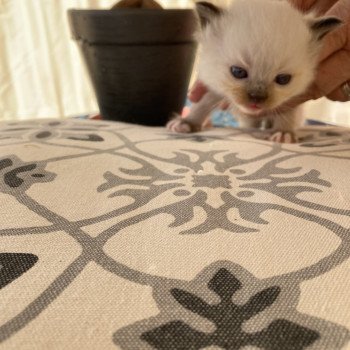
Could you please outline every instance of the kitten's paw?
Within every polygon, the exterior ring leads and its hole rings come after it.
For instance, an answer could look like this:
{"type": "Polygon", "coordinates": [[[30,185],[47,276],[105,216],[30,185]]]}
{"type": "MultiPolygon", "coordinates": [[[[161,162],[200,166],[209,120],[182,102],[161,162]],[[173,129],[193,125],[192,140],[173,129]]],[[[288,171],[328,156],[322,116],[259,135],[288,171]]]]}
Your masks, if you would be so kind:
{"type": "Polygon", "coordinates": [[[201,130],[197,126],[192,124],[184,118],[178,116],[168,122],[166,126],[166,128],[170,131],[180,133],[189,133],[201,130]]]}
{"type": "Polygon", "coordinates": [[[297,141],[297,138],[294,132],[288,131],[289,132],[277,131],[268,137],[268,140],[273,142],[280,143],[289,143],[289,144],[298,142],[297,141]]]}

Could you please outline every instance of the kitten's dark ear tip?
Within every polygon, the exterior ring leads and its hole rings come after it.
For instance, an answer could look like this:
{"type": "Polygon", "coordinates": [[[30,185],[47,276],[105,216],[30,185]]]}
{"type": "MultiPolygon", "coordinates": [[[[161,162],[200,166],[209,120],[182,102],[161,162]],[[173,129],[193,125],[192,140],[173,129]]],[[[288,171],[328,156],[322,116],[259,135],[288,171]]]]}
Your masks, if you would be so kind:
{"type": "Polygon", "coordinates": [[[332,27],[341,25],[343,23],[339,18],[335,17],[328,17],[326,18],[322,18],[319,20],[314,22],[311,27],[313,29],[318,29],[324,27],[332,27]]]}
{"type": "Polygon", "coordinates": [[[196,7],[201,23],[202,27],[204,27],[209,23],[210,23],[213,18],[218,16],[222,14],[222,10],[218,7],[211,3],[206,1],[199,1],[195,3],[196,7]]]}
{"type": "Polygon", "coordinates": [[[195,4],[197,9],[205,8],[206,9],[218,14],[220,13],[220,9],[218,7],[211,3],[206,1],[197,1],[195,4]]]}
{"type": "Polygon", "coordinates": [[[315,35],[317,40],[321,40],[324,36],[338,27],[343,24],[343,21],[336,17],[324,17],[315,20],[311,22],[311,26],[310,27],[311,29],[315,35]]]}

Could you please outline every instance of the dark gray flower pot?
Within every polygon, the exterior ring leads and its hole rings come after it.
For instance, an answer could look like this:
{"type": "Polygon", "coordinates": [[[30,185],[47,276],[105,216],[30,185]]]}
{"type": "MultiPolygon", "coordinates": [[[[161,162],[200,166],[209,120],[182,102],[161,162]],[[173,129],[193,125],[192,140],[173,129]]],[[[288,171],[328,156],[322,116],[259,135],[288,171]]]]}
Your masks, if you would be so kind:
{"type": "Polygon", "coordinates": [[[71,30],[74,38],[80,45],[96,94],[101,114],[105,119],[122,121],[147,125],[164,125],[173,112],[180,113],[184,104],[191,74],[196,51],[196,43],[193,36],[197,26],[197,19],[194,11],[188,10],[123,9],[117,10],[69,10],[68,14],[71,30]]]}

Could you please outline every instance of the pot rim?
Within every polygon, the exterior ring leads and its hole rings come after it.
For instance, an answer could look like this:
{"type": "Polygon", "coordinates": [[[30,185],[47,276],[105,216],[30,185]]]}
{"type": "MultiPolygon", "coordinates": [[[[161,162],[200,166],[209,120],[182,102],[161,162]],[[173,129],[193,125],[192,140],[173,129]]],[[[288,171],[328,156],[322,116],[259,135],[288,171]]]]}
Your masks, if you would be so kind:
{"type": "Polygon", "coordinates": [[[191,43],[196,42],[195,33],[199,27],[199,22],[195,10],[191,9],[131,9],[109,10],[77,9],[69,9],[67,12],[72,35],[75,40],[82,40],[90,44],[162,44],[166,43],[170,44],[191,43]]]}
{"type": "Polygon", "coordinates": [[[66,11],[69,13],[77,13],[88,15],[93,15],[110,16],[112,17],[117,16],[134,15],[138,16],[143,15],[155,15],[153,14],[165,15],[185,13],[195,13],[195,10],[190,8],[186,9],[159,9],[137,8],[121,8],[116,10],[106,9],[82,9],[70,8],[66,11]]]}

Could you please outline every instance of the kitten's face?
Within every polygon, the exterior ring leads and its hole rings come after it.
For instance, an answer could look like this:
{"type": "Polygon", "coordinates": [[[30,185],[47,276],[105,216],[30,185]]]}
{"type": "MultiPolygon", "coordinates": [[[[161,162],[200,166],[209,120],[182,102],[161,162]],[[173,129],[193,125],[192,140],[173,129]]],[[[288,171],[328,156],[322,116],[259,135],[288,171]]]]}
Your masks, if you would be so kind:
{"type": "Polygon", "coordinates": [[[301,14],[290,6],[287,2],[272,0],[235,0],[231,8],[219,14],[205,26],[200,38],[202,49],[199,70],[199,78],[212,89],[228,98],[233,104],[246,114],[257,116],[268,110],[273,110],[291,98],[303,93],[313,80],[320,41],[316,40],[310,26],[310,22],[301,14]]]}

